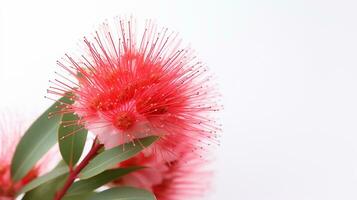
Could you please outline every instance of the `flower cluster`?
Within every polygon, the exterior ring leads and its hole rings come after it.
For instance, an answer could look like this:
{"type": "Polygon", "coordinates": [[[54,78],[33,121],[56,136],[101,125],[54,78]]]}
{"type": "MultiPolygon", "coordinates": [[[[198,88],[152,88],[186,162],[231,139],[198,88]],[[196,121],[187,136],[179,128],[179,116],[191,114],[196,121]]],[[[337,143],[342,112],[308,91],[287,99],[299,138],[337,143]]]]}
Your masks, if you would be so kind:
{"type": "Polygon", "coordinates": [[[97,136],[107,149],[129,141],[151,135],[160,136],[160,141],[154,145],[159,153],[172,156],[180,156],[181,150],[188,151],[193,151],[204,148],[204,146],[218,143],[216,132],[220,130],[211,114],[221,108],[216,102],[219,95],[210,81],[212,77],[204,64],[197,59],[193,51],[189,48],[182,48],[180,41],[174,32],[169,32],[167,28],[159,29],[152,21],[147,22],[141,34],[137,35],[133,20],[119,19],[112,28],[108,23],[103,23],[95,33],[92,41],[85,37],[83,41],[85,54],[76,57],[67,55],[57,63],[71,78],[61,73],[57,73],[61,78],[53,80],[49,93],[60,95],[69,95],[76,103],[63,107],[62,113],[74,112],[80,116],[80,122],[97,136]]]}

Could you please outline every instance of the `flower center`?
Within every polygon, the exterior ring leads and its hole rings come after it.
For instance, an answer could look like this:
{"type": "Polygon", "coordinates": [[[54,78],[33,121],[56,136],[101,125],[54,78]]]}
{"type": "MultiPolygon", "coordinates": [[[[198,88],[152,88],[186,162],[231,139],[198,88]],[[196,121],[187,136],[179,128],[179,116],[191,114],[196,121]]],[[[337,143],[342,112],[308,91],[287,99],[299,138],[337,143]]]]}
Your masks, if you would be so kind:
{"type": "Polygon", "coordinates": [[[125,112],[121,112],[117,114],[114,122],[114,126],[122,130],[126,130],[132,127],[134,124],[136,120],[135,116],[131,113],[125,112]]]}

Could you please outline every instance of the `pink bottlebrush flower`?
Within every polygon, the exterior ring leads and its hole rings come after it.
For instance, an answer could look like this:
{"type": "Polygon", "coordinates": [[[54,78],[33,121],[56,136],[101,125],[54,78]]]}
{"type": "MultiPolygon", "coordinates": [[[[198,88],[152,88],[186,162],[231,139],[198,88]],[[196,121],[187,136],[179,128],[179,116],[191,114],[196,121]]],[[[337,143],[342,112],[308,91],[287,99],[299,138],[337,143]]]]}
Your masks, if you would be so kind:
{"type": "Polygon", "coordinates": [[[18,120],[18,118],[12,117],[7,117],[1,116],[0,121],[0,185],[0,200],[14,200],[17,192],[18,192],[27,184],[50,169],[56,160],[53,156],[53,153],[50,153],[41,160],[39,162],[34,168],[30,170],[26,176],[20,180],[15,182],[11,178],[10,170],[11,168],[11,161],[15,151],[17,145],[22,135],[27,127],[26,122],[18,120]]]}
{"type": "Polygon", "coordinates": [[[57,63],[69,76],[57,73],[62,78],[52,81],[49,93],[62,96],[69,95],[76,102],[72,105],[65,105],[60,113],[74,112],[80,116],[80,122],[93,133],[97,135],[100,141],[108,148],[130,141],[150,135],[156,135],[161,136],[161,140],[154,145],[163,155],[162,151],[178,154],[177,141],[183,141],[184,149],[194,150],[217,142],[216,133],[219,129],[211,114],[221,108],[216,102],[219,95],[210,81],[211,77],[205,65],[198,60],[191,49],[182,47],[176,33],[170,31],[166,28],[158,29],[151,21],[147,21],[142,33],[137,32],[132,19],[128,20],[120,19],[111,26],[107,23],[103,23],[95,33],[92,39],[84,38],[84,53],[77,57],[67,55],[57,63]]]}
{"type": "Polygon", "coordinates": [[[196,156],[196,155],[189,152],[183,153],[181,157],[170,162],[158,161],[156,156],[153,154],[147,154],[143,152],[133,158],[119,164],[118,167],[139,166],[143,166],[148,167],[141,170],[134,172],[115,181],[110,184],[111,186],[122,185],[142,188],[150,191],[154,193],[158,200],[168,200],[197,199],[201,198],[209,187],[212,174],[205,169],[207,162],[196,156]]]}

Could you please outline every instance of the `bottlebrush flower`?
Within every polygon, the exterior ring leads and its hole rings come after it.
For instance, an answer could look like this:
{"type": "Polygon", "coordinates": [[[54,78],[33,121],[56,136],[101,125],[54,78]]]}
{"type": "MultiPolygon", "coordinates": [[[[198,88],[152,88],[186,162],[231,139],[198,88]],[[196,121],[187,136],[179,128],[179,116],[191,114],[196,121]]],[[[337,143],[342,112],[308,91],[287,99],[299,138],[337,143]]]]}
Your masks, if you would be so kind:
{"type": "Polygon", "coordinates": [[[11,161],[15,151],[17,145],[22,135],[26,129],[26,122],[18,120],[18,118],[12,117],[8,117],[0,116],[0,180],[0,200],[14,200],[17,192],[21,191],[21,188],[34,179],[41,175],[49,169],[54,162],[51,161],[56,161],[51,153],[46,156],[32,169],[28,173],[25,177],[20,180],[15,182],[11,178],[10,172],[11,166],[11,161]]]}
{"type": "Polygon", "coordinates": [[[211,81],[211,77],[205,65],[197,59],[193,51],[189,48],[183,48],[177,35],[166,28],[159,29],[153,22],[147,21],[142,33],[137,35],[137,31],[132,19],[128,20],[118,19],[112,26],[104,22],[90,39],[83,37],[84,53],[76,57],[67,54],[57,63],[68,75],[57,73],[60,78],[54,80],[48,92],[59,96],[68,95],[76,102],[72,105],[65,105],[60,113],[74,112],[80,116],[79,122],[84,124],[88,129],[98,136],[99,140],[108,148],[130,141],[150,135],[157,135],[162,137],[154,146],[161,152],[178,154],[177,141],[185,141],[179,145],[181,149],[192,150],[199,149],[212,143],[217,143],[216,132],[221,130],[212,117],[212,113],[219,110],[220,106],[216,102],[219,95],[211,81]]]}
{"type": "Polygon", "coordinates": [[[119,164],[119,167],[140,166],[148,167],[129,174],[111,183],[110,186],[129,186],[142,188],[150,191],[154,193],[158,200],[165,200],[200,199],[209,187],[212,173],[206,170],[207,161],[205,161],[196,155],[188,152],[182,154],[182,157],[176,159],[170,162],[161,161],[157,160],[157,156],[154,154],[149,154],[141,153],[135,157],[119,164]]]}

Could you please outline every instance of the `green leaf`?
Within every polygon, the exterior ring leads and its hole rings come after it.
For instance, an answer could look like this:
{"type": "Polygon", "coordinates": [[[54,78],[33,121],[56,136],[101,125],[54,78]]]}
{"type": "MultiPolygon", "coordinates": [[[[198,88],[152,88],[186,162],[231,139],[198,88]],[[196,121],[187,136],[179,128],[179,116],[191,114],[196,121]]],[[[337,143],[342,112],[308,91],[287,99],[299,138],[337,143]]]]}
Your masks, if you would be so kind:
{"type": "Polygon", "coordinates": [[[84,148],[87,136],[87,130],[82,126],[74,123],[78,122],[79,119],[78,116],[73,113],[67,113],[62,116],[61,124],[58,130],[58,136],[59,148],[64,161],[71,167],[75,165],[78,161],[80,158],[84,148]]]}
{"type": "Polygon", "coordinates": [[[151,193],[145,190],[129,187],[119,187],[115,188],[112,188],[99,193],[97,193],[93,195],[88,199],[90,200],[156,200],[155,196],[151,193]]]}
{"type": "Polygon", "coordinates": [[[88,193],[84,193],[76,195],[66,196],[61,199],[63,200],[88,200],[89,197],[97,193],[93,192],[86,192],[88,193]]]}
{"type": "Polygon", "coordinates": [[[121,168],[108,170],[101,173],[88,179],[81,180],[73,184],[67,193],[66,197],[69,197],[75,195],[92,191],[118,178],[127,174],[144,168],[145,167],[141,167],[135,166],[136,167],[121,168]]]}
{"type": "Polygon", "coordinates": [[[64,102],[73,103],[66,97],[62,97],[59,101],[55,103],[38,118],[30,127],[26,132],[22,138],[17,146],[14,156],[12,160],[11,169],[11,173],[13,180],[17,181],[24,177],[33,167],[50,148],[56,143],[57,139],[57,131],[60,120],[60,115],[55,115],[50,118],[48,117],[50,113],[58,111],[59,102],[64,102]]]}
{"type": "Polygon", "coordinates": [[[49,181],[45,184],[41,185],[33,190],[30,190],[32,191],[26,193],[22,200],[53,200],[57,191],[61,188],[62,188],[68,176],[68,174],[65,174],[49,181]]]}
{"type": "Polygon", "coordinates": [[[58,166],[55,168],[50,172],[42,176],[37,178],[26,185],[22,188],[18,194],[24,193],[29,191],[49,181],[67,173],[69,171],[67,165],[63,163],[63,164],[58,166]]]}
{"type": "Polygon", "coordinates": [[[82,179],[86,179],[96,175],[114,166],[120,162],[126,160],[135,155],[145,148],[149,146],[156,141],[160,137],[154,136],[150,136],[148,137],[142,138],[135,141],[126,143],[105,151],[101,153],[97,156],[91,161],[89,163],[82,171],[78,176],[82,179]]]}

